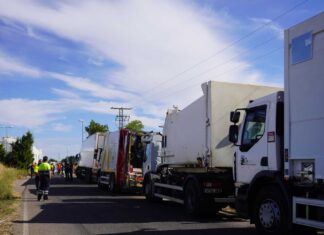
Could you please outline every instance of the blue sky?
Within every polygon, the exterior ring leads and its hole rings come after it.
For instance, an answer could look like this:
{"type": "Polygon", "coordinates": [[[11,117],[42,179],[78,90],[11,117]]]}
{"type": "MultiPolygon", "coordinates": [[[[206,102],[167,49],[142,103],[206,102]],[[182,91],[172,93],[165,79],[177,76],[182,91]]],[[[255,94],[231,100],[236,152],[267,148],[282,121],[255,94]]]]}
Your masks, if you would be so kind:
{"type": "MultiPolygon", "coordinates": [[[[110,130],[116,130],[115,117],[116,111],[109,109],[113,106],[134,107],[129,113],[132,119],[139,119],[143,121],[146,130],[159,130],[158,126],[162,124],[166,110],[174,105],[184,107],[201,95],[200,83],[210,80],[283,86],[283,30],[324,10],[324,0],[288,0],[284,1],[250,0],[158,1],[47,1],[43,0],[9,1],[0,0],[0,125],[14,125],[8,131],[10,136],[20,136],[28,130],[34,134],[35,145],[52,158],[61,158],[79,151],[81,140],[81,123],[77,120],[84,119],[86,126],[91,119],[109,126],[110,130]]],[[[0,136],[6,135],[3,127],[0,131],[0,136]]]]}

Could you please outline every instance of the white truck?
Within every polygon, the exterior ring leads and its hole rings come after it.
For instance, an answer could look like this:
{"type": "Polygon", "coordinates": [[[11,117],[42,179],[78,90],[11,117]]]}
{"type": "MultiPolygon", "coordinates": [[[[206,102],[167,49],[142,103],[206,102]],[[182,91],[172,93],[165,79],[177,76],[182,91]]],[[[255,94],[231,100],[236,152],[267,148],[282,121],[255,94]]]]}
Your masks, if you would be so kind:
{"type": "Polygon", "coordinates": [[[104,133],[95,133],[82,142],[80,153],[76,156],[78,160],[78,166],[76,172],[77,177],[85,179],[88,183],[95,182],[97,179],[97,173],[99,165],[98,158],[99,155],[103,148],[106,134],[104,133]]]}
{"type": "Polygon", "coordinates": [[[143,135],[142,140],[144,144],[144,157],[142,171],[143,176],[144,176],[150,172],[155,172],[157,168],[157,166],[161,163],[161,159],[162,139],[162,134],[158,132],[148,132],[143,135]]]}
{"type": "Polygon", "coordinates": [[[324,144],[323,140],[324,126],[324,12],[314,17],[288,29],[285,31],[284,54],[285,52],[284,90],[254,100],[242,109],[237,109],[231,113],[230,119],[235,124],[230,126],[229,135],[230,141],[236,144],[235,159],[236,165],[235,172],[236,190],[237,194],[236,209],[239,214],[248,218],[255,224],[259,234],[286,234],[292,233],[311,234],[317,229],[324,229],[324,144]],[[236,125],[239,121],[241,112],[246,114],[240,126],[236,125]]]}
{"type": "Polygon", "coordinates": [[[121,191],[142,191],[143,173],[155,168],[157,164],[159,147],[162,138],[160,134],[152,132],[148,133],[142,132],[136,132],[125,129],[122,129],[118,131],[107,133],[103,150],[99,160],[100,169],[98,173],[98,187],[102,189],[104,185],[110,192],[121,191]]]}
{"type": "Polygon", "coordinates": [[[222,205],[234,202],[233,161],[234,148],[228,140],[228,129],[229,121],[227,117],[229,112],[235,108],[255,98],[278,90],[272,87],[227,83],[210,81],[202,85],[203,95],[191,104],[182,110],[176,108],[168,110],[163,129],[161,158],[161,162],[156,171],[148,172],[144,177],[144,191],[145,195],[148,200],[161,200],[162,197],[185,205],[186,213],[194,215],[201,215],[205,213],[214,212],[222,205]]]}

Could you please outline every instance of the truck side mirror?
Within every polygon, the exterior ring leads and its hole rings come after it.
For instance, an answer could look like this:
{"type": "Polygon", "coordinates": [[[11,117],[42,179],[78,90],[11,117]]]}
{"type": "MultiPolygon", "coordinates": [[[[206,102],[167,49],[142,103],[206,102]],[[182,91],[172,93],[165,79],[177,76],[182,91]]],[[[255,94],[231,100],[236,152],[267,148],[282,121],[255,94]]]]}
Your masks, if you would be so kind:
{"type": "Polygon", "coordinates": [[[240,112],[236,111],[232,111],[230,114],[230,120],[231,122],[236,124],[237,123],[239,122],[240,116],[240,112]]]}
{"type": "Polygon", "coordinates": [[[98,151],[100,149],[95,149],[94,152],[94,159],[97,159],[98,151]]]}
{"type": "Polygon", "coordinates": [[[238,139],[238,126],[236,125],[231,125],[229,129],[229,141],[235,144],[237,143],[238,139]]]}

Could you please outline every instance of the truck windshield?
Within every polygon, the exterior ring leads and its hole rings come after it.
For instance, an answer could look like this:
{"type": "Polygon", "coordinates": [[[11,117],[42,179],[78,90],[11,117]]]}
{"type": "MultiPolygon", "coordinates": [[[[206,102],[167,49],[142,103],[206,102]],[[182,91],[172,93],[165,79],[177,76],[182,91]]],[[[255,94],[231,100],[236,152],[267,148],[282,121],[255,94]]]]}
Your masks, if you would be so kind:
{"type": "Polygon", "coordinates": [[[266,106],[260,106],[255,108],[247,110],[244,126],[242,138],[241,149],[241,151],[247,151],[262,138],[263,135],[265,130],[266,112],[266,106]]]}

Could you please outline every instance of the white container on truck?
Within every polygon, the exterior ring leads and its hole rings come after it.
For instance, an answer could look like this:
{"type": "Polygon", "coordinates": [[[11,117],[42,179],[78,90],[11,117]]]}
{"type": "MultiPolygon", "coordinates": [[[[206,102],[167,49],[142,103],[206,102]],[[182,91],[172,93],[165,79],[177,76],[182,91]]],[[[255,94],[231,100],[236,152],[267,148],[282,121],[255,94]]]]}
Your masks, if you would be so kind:
{"type": "Polygon", "coordinates": [[[102,154],[100,156],[100,166],[98,182],[99,187],[107,186],[108,190],[112,192],[117,190],[122,191],[139,191],[142,189],[143,177],[143,171],[147,171],[147,169],[155,168],[157,159],[152,159],[157,157],[157,152],[158,150],[154,144],[156,141],[161,140],[161,135],[152,132],[150,133],[136,132],[125,129],[118,130],[120,131],[111,132],[106,135],[105,142],[102,154]],[[149,149],[145,148],[150,145],[149,149]],[[146,156],[146,153],[151,154],[146,156]]]}
{"type": "Polygon", "coordinates": [[[187,213],[195,215],[199,215],[211,211],[216,212],[217,207],[234,202],[233,163],[234,148],[228,140],[228,127],[229,123],[228,116],[229,111],[255,98],[279,90],[272,87],[227,83],[211,81],[202,85],[203,95],[191,104],[182,110],[175,108],[167,112],[163,129],[163,136],[161,156],[162,163],[158,167],[156,172],[148,172],[144,177],[144,192],[148,200],[157,200],[163,198],[171,200],[185,205],[187,213]]]}
{"type": "Polygon", "coordinates": [[[315,233],[317,229],[324,229],[324,146],[322,138],[324,131],[324,78],[324,12],[314,17],[290,28],[285,31],[285,77],[284,90],[255,100],[246,107],[231,113],[231,121],[235,123],[230,128],[230,140],[237,145],[235,154],[236,158],[236,180],[237,194],[236,209],[239,214],[251,219],[251,223],[255,223],[259,234],[310,234],[315,233]],[[236,124],[239,120],[239,115],[242,111],[246,113],[240,129],[236,124]]]}
{"type": "Polygon", "coordinates": [[[103,148],[105,139],[105,133],[95,133],[82,142],[82,144],[80,152],[77,156],[78,160],[78,167],[76,171],[76,173],[78,177],[86,179],[86,181],[90,183],[97,180],[98,162],[98,157],[103,148]]]}

